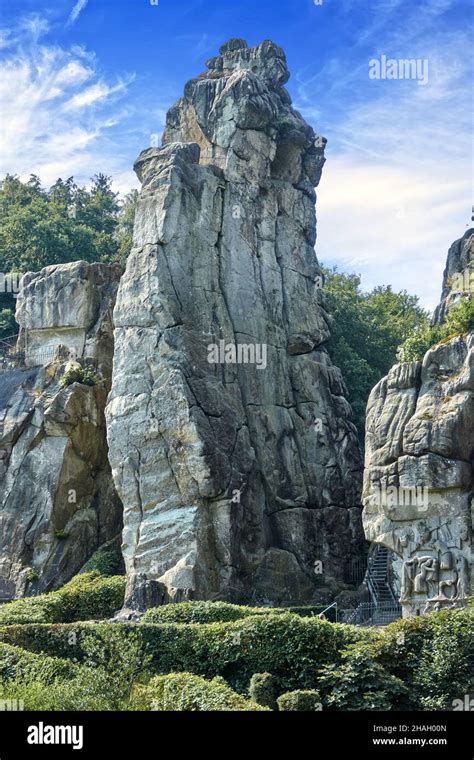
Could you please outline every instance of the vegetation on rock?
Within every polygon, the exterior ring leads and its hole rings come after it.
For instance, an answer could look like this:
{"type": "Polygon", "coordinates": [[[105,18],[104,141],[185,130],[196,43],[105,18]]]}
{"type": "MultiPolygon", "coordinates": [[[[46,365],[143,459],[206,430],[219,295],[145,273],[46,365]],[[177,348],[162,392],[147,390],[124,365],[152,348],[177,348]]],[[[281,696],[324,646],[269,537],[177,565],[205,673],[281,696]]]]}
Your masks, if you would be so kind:
{"type": "Polygon", "coordinates": [[[403,362],[422,361],[427,351],[436,344],[461,334],[465,334],[474,331],[474,299],[472,295],[466,298],[462,298],[449,310],[446,320],[443,324],[430,325],[426,320],[409,335],[400,348],[398,355],[399,361],[403,362]]]}

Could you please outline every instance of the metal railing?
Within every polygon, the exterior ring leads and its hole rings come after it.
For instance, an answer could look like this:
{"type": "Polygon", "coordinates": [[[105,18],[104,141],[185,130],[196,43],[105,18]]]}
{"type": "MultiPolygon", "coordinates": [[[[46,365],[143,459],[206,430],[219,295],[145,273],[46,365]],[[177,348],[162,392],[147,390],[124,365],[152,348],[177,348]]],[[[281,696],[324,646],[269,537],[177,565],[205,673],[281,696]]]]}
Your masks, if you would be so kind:
{"type": "Polygon", "coordinates": [[[61,361],[65,361],[69,358],[70,352],[66,347],[60,345],[50,346],[43,349],[34,349],[23,351],[16,351],[15,347],[12,343],[8,343],[6,338],[0,341],[0,371],[8,371],[13,369],[17,369],[39,367],[49,363],[57,359],[61,361]]]}
{"type": "Polygon", "coordinates": [[[367,559],[365,558],[363,559],[359,559],[353,560],[345,567],[344,572],[344,582],[351,584],[358,585],[363,582],[367,569],[367,559]]]}
{"type": "Polygon", "coordinates": [[[370,603],[361,603],[354,609],[341,610],[340,615],[340,622],[361,626],[382,626],[387,625],[401,617],[401,607],[399,603],[387,602],[382,602],[377,605],[370,603]]]}

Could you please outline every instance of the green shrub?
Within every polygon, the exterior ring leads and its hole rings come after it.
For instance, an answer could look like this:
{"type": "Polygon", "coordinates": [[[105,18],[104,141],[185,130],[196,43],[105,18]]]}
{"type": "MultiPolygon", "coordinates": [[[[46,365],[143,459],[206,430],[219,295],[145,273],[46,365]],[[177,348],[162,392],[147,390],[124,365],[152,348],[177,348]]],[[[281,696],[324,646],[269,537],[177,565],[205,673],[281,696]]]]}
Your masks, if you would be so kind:
{"type": "Polygon", "coordinates": [[[195,624],[184,625],[180,624],[80,623],[65,625],[20,625],[0,627],[0,639],[33,651],[42,651],[62,657],[75,657],[82,661],[85,656],[82,644],[84,635],[94,636],[105,647],[113,629],[125,639],[133,633],[138,635],[152,657],[152,667],[155,673],[163,674],[179,671],[184,671],[210,678],[220,675],[234,688],[242,694],[246,693],[253,673],[264,670],[275,674],[283,691],[299,688],[314,688],[317,684],[317,668],[325,663],[338,662],[339,652],[350,643],[372,637],[371,631],[341,624],[332,624],[313,618],[302,618],[287,612],[287,614],[255,616],[229,623],[195,624]],[[70,646],[71,639],[75,640],[75,646],[70,646]]]}
{"type": "Polygon", "coordinates": [[[0,681],[0,700],[20,699],[24,704],[24,709],[28,711],[86,711],[90,710],[99,711],[128,709],[128,701],[122,698],[122,693],[117,690],[117,682],[107,673],[98,669],[92,670],[83,667],[78,669],[77,673],[71,679],[56,679],[49,683],[46,689],[43,679],[32,680],[30,676],[19,676],[13,680],[5,681],[0,681]]]}
{"type": "MultiPolygon", "coordinates": [[[[147,671],[149,660],[142,642],[132,635],[125,639],[117,635],[112,626],[106,647],[94,637],[88,637],[85,632],[82,639],[83,661],[81,665],[72,661],[28,652],[16,647],[0,644],[0,699],[13,699],[22,700],[26,710],[113,710],[130,709],[130,697],[135,683],[148,680],[150,675],[147,671]]],[[[69,641],[70,654],[74,654],[74,638],[69,641]]]]}
{"type": "Polygon", "coordinates": [[[462,297],[448,312],[445,324],[445,328],[447,335],[460,334],[468,333],[474,331],[474,298],[472,294],[467,297],[462,297]]]}
{"type": "Polygon", "coordinates": [[[249,694],[252,700],[260,705],[268,707],[275,711],[277,704],[276,700],[278,683],[274,676],[269,673],[255,673],[251,679],[249,689],[249,694]]]}
{"type": "Polygon", "coordinates": [[[141,638],[138,632],[130,630],[125,638],[120,631],[113,624],[109,629],[107,637],[100,639],[85,631],[81,638],[81,646],[84,664],[92,670],[97,669],[108,673],[115,683],[115,692],[120,693],[122,701],[130,696],[133,684],[137,681],[149,680],[151,663],[152,658],[148,652],[148,648],[141,638]]]}
{"type": "Polygon", "coordinates": [[[286,611],[279,608],[258,608],[236,605],[224,602],[194,601],[165,605],[147,610],[141,619],[141,623],[180,623],[184,624],[195,623],[230,622],[257,615],[279,614],[286,611]]]}
{"type": "MultiPolygon", "coordinates": [[[[18,699],[27,697],[27,704],[42,704],[40,690],[34,685],[28,690],[28,683],[53,683],[52,704],[69,704],[74,697],[87,710],[89,705],[103,704],[105,709],[139,709],[138,694],[150,705],[151,696],[145,687],[152,676],[183,672],[211,680],[221,676],[231,689],[246,697],[249,683],[252,700],[272,706],[272,693],[275,686],[283,692],[318,691],[325,709],[341,710],[424,709],[452,709],[453,701],[472,691],[472,642],[474,638],[474,611],[473,607],[463,610],[449,610],[395,622],[383,628],[363,629],[285,613],[252,615],[236,621],[192,624],[174,623],[108,623],[104,622],[34,623],[0,626],[0,677],[5,699],[14,692],[7,682],[15,681],[18,699]],[[85,674],[98,674],[98,680],[88,692],[85,674]]],[[[56,601],[59,591],[44,596],[50,606],[38,608],[42,615],[65,617],[78,615],[78,599],[71,593],[71,607],[56,601]]],[[[100,579],[93,573],[87,583],[113,581],[117,578],[100,579]]],[[[79,581],[79,588],[86,576],[78,576],[66,589],[79,581]]],[[[16,602],[0,608],[0,612],[13,608],[16,602]]],[[[32,603],[36,599],[24,599],[23,603],[32,603]]]]}
{"type": "Polygon", "coordinates": [[[109,618],[122,607],[125,590],[125,578],[120,576],[105,578],[95,571],[77,576],[59,590],[34,597],[27,597],[0,606],[0,625],[39,623],[71,622],[81,620],[109,618]]]}
{"type": "Polygon", "coordinates": [[[474,631],[474,611],[471,607],[463,610],[446,610],[414,618],[396,621],[383,629],[379,638],[374,642],[373,655],[386,670],[403,681],[408,688],[407,694],[396,703],[397,709],[417,710],[422,709],[451,709],[453,700],[460,698],[472,689],[472,666],[474,631]]]}
{"type": "Polygon", "coordinates": [[[124,574],[123,558],[119,547],[115,547],[108,545],[98,549],[79,571],[79,575],[96,571],[103,576],[111,576],[124,574]]]}
{"type": "Polygon", "coordinates": [[[279,711],[318,711],[322,709],[320,696],[318,690],[297,690],[283,693],[277,700],[279,711]]]}
{"type": "Polygon", "coordinates": [[[397,357],[399,361],[403,363],[410,362],[422,361],[427,351],[445,336],[445,331],[439,326],[430,327],[428,323],[418,328],[409,336],[399,349],[397,357]]]}
{"type": "Polygon", "coordinates": [[[222,678],[217,677],[209,681],[190,673],[173,673],[153,678],[147,686],[136,687],[132,699],[132,703],[136,709],[162,711],[261,711],[267,709],[241,696],[231,689],[222,678]]]}
{"type": "Polygon", "coordinates": [[[326,665],[319,669],[318,676],[318,683],[323,698],[324,706],[331,709],[358,711],[383,710],[390,710],[399,697],[407,691],[402,681],[389,673],[377,662],[373,658],[371,644],[364,643],[350,647],[343,654],[342,663],[326,665]]]}
{"type": "Polygon", "coordinates": [[[51,657],[41,654],[35,654],[14,646],[0,643],[0,681],[5,682],[9,680],[23,678],[40,681],[44,684],[48,684],[57,679],[68,679],[77,674],[78,666],[70,660],[51,657]]]}
{"type": "Polygon", "coordinates": [[[94,386],[101,382],[101,378],[92,368],[88,367],[84,368],[79,365],[75,365],[64,373],[60,380],[60,385],[63,387],[67,387],[77,382],[89,386],[94,386]]]}
{"type": "Polygon", "coordinates": [[[471,294],[468,298],[462,298],[448,311],[445,324],[430,326],[427,322],[412,332],[399,349],[398,354],[398,361],[405,362],[422,361],[427,351],[436,344],[461,334],[465,334],[474,331],[474,298],[471,294]]]}

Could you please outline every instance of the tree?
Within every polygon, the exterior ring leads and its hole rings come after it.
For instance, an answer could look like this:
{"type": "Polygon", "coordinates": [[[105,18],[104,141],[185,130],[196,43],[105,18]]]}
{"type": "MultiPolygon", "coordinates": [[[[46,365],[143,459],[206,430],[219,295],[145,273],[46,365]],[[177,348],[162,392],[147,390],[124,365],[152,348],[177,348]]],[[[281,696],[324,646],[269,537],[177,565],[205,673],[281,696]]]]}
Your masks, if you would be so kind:
{"type": "Polygon", "coordinates": [[[118,246],[118,260],[124,265],[132,246],[133,229],[136,211],[138,203],[139,194],[138,190],[134,189],[126,195],[118,216],[118,225],[116,229],[115,236],[118,246]]]}
{"type": "Polygon", "coordinates": [[[362,291],[359,275],[339,272],[335,269],[324,269],[325,283],[324,293],[327,307],[334,320],[332,334],[327,346],[331,359],[341,370],[348,389],[348,399],[352,405],[354,420],[362,443],[364,436],[366,403],[371,390],[397,360],[397,350],[411,332],[424,323],[428,313],[419,306],[418,297],[410,295],[405,291],[395,293],[390,286],[378,286],[368,293],[362,291]]]}
{"type": "Polygon", "coordinates": [[[80,259],[92,262],[111,262],[117,259],[119,246],[114,234],[117,227],[120,207],[117,196],[111,189],[111,179],[102,174],[93,177],[91,189],[76,186],[72,176],[66,180],[58,179],[47,192],[42,188],[39,178],[33,175],[25,184],[17,177],[8,174],[0,185],[0,271],[6,272],[15,271],[37,271],[48,265],[70,262],[80,259]]]}
{"type": "MultiPolygon", "coordinates": [[[[111,188],[111,178],[103,174],[96,174],[89,189],[77,185],[72,176],[64,180],[60,178],[47,190],[42,187],[39,177],[31,175],[28,181],[23,182],[16,176],[8,174],[0,184],[0,273],[7,274],[14,272],[38,271],[45,266],[75,261],[81,259],[91,262],[111,262],[126,259],[131,245],[131,229],[133,225],[132,205],[136,198],[133,194],[127,196],[122,208],[117,195],[111,188]]],[[[15,332],[17,328],[14,319],[15,302],[12,293],[0,293],[0,338],[15,332]]]]}
{"type": "Polygon", "coordinates": [[[411,331],[399,350],[398,357],[401,362],[422,361],[424,356],[429,349],[438,342],[447,340],[452,337],[474,331],[474,298],[471,294],[462,298],[450,308],[443,324],[430,325],[427,319],[411,331]]]}

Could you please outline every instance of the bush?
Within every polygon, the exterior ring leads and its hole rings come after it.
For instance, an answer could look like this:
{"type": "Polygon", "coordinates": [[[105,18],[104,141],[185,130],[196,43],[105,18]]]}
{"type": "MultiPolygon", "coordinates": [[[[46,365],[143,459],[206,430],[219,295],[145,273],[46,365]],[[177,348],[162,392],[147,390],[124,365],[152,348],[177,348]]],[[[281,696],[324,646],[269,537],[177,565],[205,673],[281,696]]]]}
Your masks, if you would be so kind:
{"type": "Polygon", "coordinates": [[[426,709],[452,709],[453,700],[461,698],[472,690],[472,661],[474,633],[474,611],[471,607],[463,610],[446,610],[410,619],[398,620],[383,629],[379,638],[374,642],[373,656],[386,670],[404,682],[408,689],[407,694],[395,702],[397,709],[415,710],[426,709]]]}
{"type": "Polygon", "coordinates": [[[49,683],[46,689],[42,679],[33,680],[28,676],[20,676],[10,681],[0,681],[0,700],[21,700],[24,704],[24,709],[28,711],[85,711],[92,710],[96,711],[128,709],[128,701],[122,698],[122,693],[117,690],[117,683],[107,672],[100,670],[92,670],[83,667],[79,669],[72,679],[56,679],[49,683]]]}
{"type": "Polygon", "coordinates": [[[13,625],[17,624],[70,622],[82,620],[110,618],[123,604],[125,589],[125,578],[120,576],[103,578],[98,572],[94,571],[76,576],[59,590],[34,597],[27,597],[0,606],[0,625],[13,625]]]}
{"type": "Polygon", "coordinates": [[[278,697],[277,703],[279,711],[317,711],[321,710],[321,701],[319,693],[317,690],[294,690],[296,691],[287,692],[278,697]]]}
{"type": "Polygon", "coordinates": [[[132,629],[125,638],[116,627],[112,625],[106,638],[101,640],[87,632],[82,636],[81,647],[84,657],[83,662],[92,670],[97,669],[108,673],[115,683],[115,691],[120,695],[120,699],[124,700],[129,698],[134,682],[149,679],[150,675],[151,657],[148,652],[148,647],[143,642],[139,634],[132,629]]]}
{"type": "MultiPolygon", "coordinates": [[[[149,660],[141,641],[132,635],[125,640],[112,629],[105,648],[94,638],[84,634],[82,642],[83,665],[67,660],[30,653],[15,647],[0,644],[0,699],[11,699],[22,700],[26,710],[113,710],[130,709],[130,697],[134,683],[149,679],[147,671],[149,660]]],[[[74,638],[68,643],[72,654],[74,651],[74,638]]]]}
{"type": "Polygon", "coordinates": [[[26,678],[32,680],[40,680],[44,685],[50,683],[56,679],[68,679],[77,674],[78,666],[69,660],[32,653],[16,647],[0,643],[0,681],[5,682],[9,680],[26,678]]]}
{"type": "Polygon", "coordinates": [[[399,697],[407,691],[402,681],[389,673],[377,662],[373,658],[371,646],[367,644],[359,644],[349,648],[343,655],[342,663],[323,666],[318,673],[318,681],[325,707],[340,710],[356,710],[360,711],[379,710],[390,710],[399,697]]]}
{"type": "Polygon", "coordinates": [[[123,558],[119,547],[111,546],[108,544],[98,549],[79,571],[79,575],[96,571],[103,576],[111,576],[124,574],[124,567],[123,558]]]}
{"type": "Polygon", "coordinates": [[[402,362],[422,361],[427,351],[436,344],[461,334],[465,334],[474,331],[474,298],[471,294],[468,298],[462,298],[449,310],[444,324],[430,326],[427,322],[413,331],[399,349],[398,360],[402,362]]]}
{"type": "Polygon", "coordinates": [[[193,602],[183,602],[165,605],[147,610],[141,619],[141,623],[180,623],[184,624],[195,623],[230,622],[256,615],[278,614],[286,611],[281,609],[267,608],[256,608],[245,606],[240,606],[223,602],[195,601],[193,602]]]}
{"type": "Polygon", "coordinates": [[[267,709],[245,698],[233,691],[223,679],[218,677],[208,681],[203,678],[190,673],[173,673],[153,678],[146,687],[136,687],[132,699],[135,709],[163,711],[261,711],[267,709]]]}
{"type": "Polygon", "coordinates": [[[90,367],[84,368],[74,362],[74,365],[65,371],[64,375],[60,378],[60,385],[63,387],[67,387],[77,382],[78,383],[90,386],[96,386],[101,380],[100,376],[96,373],[90,367]]]}
{"type": "Polygon", "coordinates": [[[276,698],[278,682],[270,673],[255,673],[251,679],[249,689],[249,694],[252,700],[260,705],[265,706],[273,710],[275,710],[277,706],[276,698]]]}
{"type": "Polygon", "coordinates": [[[369,631],[342,624],[332,624],[313,618],[302,618],[289,614],[255,616],[229,623],[195,624],[145,624],[117,623],[113,625],[101,623],[78,623],[66,625],[40,625],[6,626],[0,629],[0,639],[36,652],[43,651],[57,656],[84,659],[85,655],[82,644],[84,635],[94,636],[105,648],[112,629],[125,639],[132,634],[137,634],[152,657],[152,666],[155,673],[162,674],[179,671],[184,671],[210,678],[220,675],[240,693],[246,694],[251,677],[256,671],[271,671],[279,681],[281,688],[288,691],[299,688],[314,688],[317,684],[317,668],[326,663],[338,662],[340,650],[345,649],[348,644],[372,636],[369,631]],[[75,647],[70,645],[71,638],[76,641],[75,647]]]}
{"type": "MultiPolygon", "coordinates": [[[[0,677],[1,682],[16,681],[18,699],[26,694],[30,704],[40,704],[40,692],[35,685],[28,692],[27,683],[53,683],[53,698],[68,704],[76,697],[81,705],[105,704],[104,709],[139,709],[139,692],[150,706],[151,693],[141,691],[152,676],[183,672],[206,679],[224,678],[227,686],[247,698],[249,683],[252,700],[271,706],[273,685],[283,692],[318,691],[325,709],[366,710],[394,709],[399,710],[452,709],[453,701],[472,691],[472,650],[474,611],[473,607],[463,610],[449,610],[396,622],[383,628],[363,629],[285,613],[249,616],[236,621],[192,624],[172,623],[151,624],[91,622],[5,625],[0,629],[0,677]],[[97,681],[88,692],[86,674],[97,681]],[[75,681],[70,687],[62,683],[75,681]]],[[[13,695],[10,685],[3,695],[13,695]]],[[[46,596],[54,600],[59,591],[46,596]]],[[[49,615],[57,614],[54,604],[49,615]]],[[[72,609],[77,612],[77,601],[72,609]]]]}
{"type": "Polygon", "coordinates": [[[446,319],[445,326],[447,335],[455,335],[468,333],[474,331],[474,299],[473,294],[460,299],[448,312],[446,319]]]}

